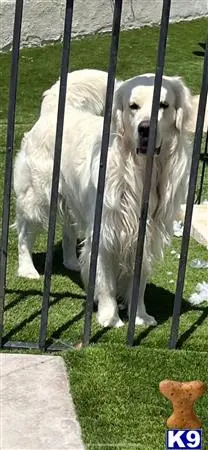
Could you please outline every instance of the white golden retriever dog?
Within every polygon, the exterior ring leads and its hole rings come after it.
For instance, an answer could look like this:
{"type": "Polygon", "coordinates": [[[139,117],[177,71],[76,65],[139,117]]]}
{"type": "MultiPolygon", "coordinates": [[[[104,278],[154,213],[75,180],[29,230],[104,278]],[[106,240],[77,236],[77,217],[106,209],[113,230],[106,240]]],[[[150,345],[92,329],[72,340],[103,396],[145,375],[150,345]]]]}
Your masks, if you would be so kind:
{"type": "MultiPolygon", "coordinates": [[[[95,292],[95,299],[98,303],[97,319],[101,326],[123,326],[119,317],[116,296],[122,296],[129,305],[131,297],[133,273],[144,176],[154,82],[154,74],[145,74],[128,80],[119,85],[114,97],[101,230],[95,292]]],[[[75,103],[67,101],[65,115],[59,188],[59,205],[63,223],[63,261],[65,266],[73,270],[80,269],[83,281],[86,287],[88,279],[100,154],[103,123],[102,110],[93,106],[94,99],[102,95],[100,87],[94,82],[94,90],[87,101],[88,92],[83,78],[82,88],[75,97],[75,103]],[[76,253],[77,237],[84,240],[79,262],[76,253]],[[80,91],[85,107],[79,97],[80,91]]],[[[156,145],[154,159],[142,272],[136,319],[136,324],[155,325],[155,319],[147,314],[144,303],[144,295],[147,279],[151,271],[154,261],[162,256],[164,245],[169,242],[173,226],[173,221],[185,197],[190,161],[189,146],[186,134],[186,127],[191,109],[191,97],[189,91],[180,78],[163,76],[158,117],[156,145]]],[[[31,255],[33,243],[37,233],[48,221],[56,124],[56,107],[47,107],[47,95],[49,104],[52,96],[50,90],[45,96],[40,118],[31,130],[24,136],[19,154],[16,159],[14,171],[14,185],[16,196],[16,221],[18,233],[19,253],[19,276],[38,279],[39,275],[34,266],[31,255]]]]}

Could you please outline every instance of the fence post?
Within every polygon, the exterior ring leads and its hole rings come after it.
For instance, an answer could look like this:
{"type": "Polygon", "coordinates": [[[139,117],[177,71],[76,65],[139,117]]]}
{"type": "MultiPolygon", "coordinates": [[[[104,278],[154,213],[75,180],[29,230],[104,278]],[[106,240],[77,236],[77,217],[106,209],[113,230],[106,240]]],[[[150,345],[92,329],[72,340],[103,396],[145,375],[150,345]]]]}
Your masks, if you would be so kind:
{"type": "Polygon", "coordinates": [[[200,204],[201,203],[201,199],[203,190],[204,178],[205,176],[206,164],[208,164],[208,128],[207,131],[205,145],[204,152],[200,154],[200,159],[202,162],[202,166],[200,182],[199,190],[198,195],[196,202],[196,203],[200,204]]]}
{"type": "Polygon", "coordinates": [[[3,204],[2,221],[1,250],[0,248],[0,346],[2,346],[3,325],[5,296],[6,274],[9,228],[10,206],[11,192],[12,170],[14,139],[15,118],[16,108],[16,99],[18,75],[19,59],[19,54],[21,31],[23,7],[23,0],[16,0],[13,34],[12,57],[10,83],[9,98],[8,121],[7,130],[6,153],[4,184],[3,204]]]}
{"type": "Polygon", "coordinates": [[[46,345],[47,327],[51,281],[53,253],[53,249],[55,233],[57,208],[58,194],[59,181],[61,157],[63,130],[64,117],[67,80],[69,61],[71,38],[72,21],[74,0],[66,0],[65,21],[64,30],[63,47],[61,67],[60,85],[57,120],[57,124],[55,142],[54,162],[53,169],[51,195],[48,231],[47,249],[45,265],[44,280],[44,285],[41,316],[41,321],[39,341],[39,347],[41,351],[45,351],[46,345]]]}
{"type": "Polygon", "coordinates": [[[167,37],[171,2],[171,0],[163,0],[162,18],[161,19],[159,44],[157,58],[155,80],[151,115],[147,154],[144,180],[142,198],[141,210],[137,245],[136,252],[134,272],[132,295],[127,338],[127,343],[132,346],[134,339],[135,323],[139,289],[140,285],[142,265],[144,244],[146,228],[146,224],[148,211],[149,198],[151,186],[151,179],[154,153],[156,137],[157,121],[159,107],[161,86],[165,59],[165,54],[167,37]]]}
{"type": "Polygon", "coordinates": [[[106,96],[105,111],[104,119],[100,161],[95,211],[95,216],[92,241],[88,288],[87,293],[87,299],[85,316],[84,331],[83,344],[85,345],[89,344],[91,331],[91,323],[92,317],[95,286],[97,262],[99,247],[99,242],[103,204],[103,198],[104,192],[108,150],[112,109],[114,86],[116,70],[118,47],[119,42],[120,26],[122,7],[122,0],[115,0],[112,31],[112,37],[109,61],[108,76],[106,96]]]}
{"type": "Polygon", "coordinates": [[[182,299],[185,276],[189,242],[190,238],[191,224],[193,209],[197,178],[201,144],[203,132],[203,128],[208,89],[208,42],[207,40],[205,51],[201,90],[200,95],[197,119],[195,135],[194,140],[192,160],[190,175],[189,186],[186,209],[183,234],[181,247],[181,251],[178,270],[178,275],[174,303],[172,323],[169,344],[169,349],[175,349],[177,344],[182,299]]]}

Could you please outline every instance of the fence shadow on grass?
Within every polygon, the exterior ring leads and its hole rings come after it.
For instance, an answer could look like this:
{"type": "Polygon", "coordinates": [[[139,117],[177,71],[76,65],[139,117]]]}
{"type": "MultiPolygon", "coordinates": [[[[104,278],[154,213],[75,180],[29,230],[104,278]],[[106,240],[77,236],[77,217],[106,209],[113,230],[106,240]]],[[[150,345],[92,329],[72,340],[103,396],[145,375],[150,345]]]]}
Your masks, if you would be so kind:
{"type": "MultiPolygon", "coordinates": [[[[41,313],[41,308],[37,308],[37,309],[30,314],[30,315],[14,326],[5,334],[3,339],[4,343],[11,339],[14,335],[24,329],[27,325],[35,320],[41,313]]],[[[5,307],[5,311],[10,309],[16,306],[20,301],[25,300],[31,296],[38,296],[41,300],[42,292],[39,290],[32,289],[30,290],[19,290],[7,289],[7,294],[16,294],[19,296],[15,300],[10,303],[5,307]]],[[[63,298],[70,297],[70,300],[85,300],[85,296],[77,294],[66,292],[59,293],[53,293],[50,295],[54,298],[50,300],[49,306],[51,307],[60,302],[63,298]]],[[[62,325],[59,329],[54,332],[52,336],[56,334],[61,329],[63,331],[79,320],[84,316],[84,307],[83,310],[69,319],[69,321],[62,325]]]]}
{"type": "Polygon", "coordinates": [[[177,344],[177,348],[181,348],[185,342],[189,339],[192,334],[196,331],[197,327],[198,327],[203,324],[203,323],[208,317],[208,307],[205,307],[204,309],[197,307],[193,308],[196,310],[202,311],[202,313],[198,319],[189,327],[190,328],[183,333],[182,333],[178,340],[177,344]]]}
{"type": "MultiPolygon", "coordinates": [[[[158,325],[162,325],[164,323],[170,318],[172,317],[174,301],[174,294],[167,290],[150,283],[147,287],[145,295],[145,300],[146,308],[148,313],[154,316],[157,321],[158,325]]],[[[182,346],[195,330],[197,326],[201,325],[206,319],[208,315],[208,308],[204,308],[199,306],[194,306],[190,304],[183,299],[181,311],[181,315],[191,311],[201,311],[202,313],[200,317],[192,324],[186,332],[182,334],[178,342],[178,346],[182,346]]],[[[155,327],[151,326],[144,330],[135,337],[134,344],[135,346],[141,344],[144,339],[148,336],[155,327]]]]}
{"type": "MultiPolygon", "coordinates": [[[[145,303],[148,313],[154,316],[159,324],[165,323],[172,315],[174,299],[174,294],[167,290],[151,283],[147,285],[145,296],[145,303]]],[[[136,327],[135,335],[138,331],[139,334],[135,337],[134,344],[136,346],[141,344],[142,342],[155,328],[154,326],[150,326],[144,329],[139,333],[139,327],[136,327]]],[[[91,337],[91,343],[97,343],[102,337],[105,333],[104,329],[100,329],[95,335],[91,337]]],[[[125,322],[129,321],[128,320],[127,310],[123,310],[119,312],[119,314],[121,319],[125,322]]],[[[183,302],[182,313],[194,309],[185,302],[183,302]]]]}
{"type": "MultiPolygon", "coordinates": [[[[10,340],[17,333],[22,331],[26,326],[37,318],[41,313],[41,302],[43,293],[41,289],[7,289],[5,294],[15,295],[15,299],[5,305],[5,311],[9,311],[23,301],[27,301],[32,297],[39,297],[40,301],[40,307],[38,307],[19,323],[14,325],[4,336],[3,342],[10,340]]],[[[54,246],[53,263],[53,267],[52,274],[60,275],[67,277],[81,288],[83,289],[81,278],[79,273],[67,270],[63,264],[63,255],[61,242],[59,242],[54,246]]],[[[76,314],[63,324],[56,330],[52,332],[47,341],[47,345],[53,343],[54,339],[59,339],[63,331],[69,329],[72,324],[80,320],[84,315],[84,308],[80,312],[76,314]]],[[[69,302],[72,300],[85,301],[86,297],[84,293],[83,294],[73,293],[69,291],[66,291],[58,293],[52,291],[49,306],[52,307],[63,299],[69,297],[69,302]]],[[[33,254],[33,258],[34,264],[40,275],[44,275],[45,260],[46,256],[46,252],[38,252],[33,254]]]]}
{"type": "MultiPolygon", "coordinates": [[[[145,301],[147,312],[155,317],[159,325],[161,325],[171,318],[173,310],[174,297],[173,293],[163,288],[150,283],[147,287],[145,295],[145,301]]],[[[63,265],[63,259],[61,241],[54,247],[53,268],[52,274],[65,276],[75,283],[83,289],[81,278],[79,273],[67,270],[63,265]]],[[[206,319],[208,315],[208,308],[193,306],[183,300],[181,314],[187,313],[189,311],[202,311],[201,315],[180,337],[178,343],[178,348],[182,347],[185,341],[189,339],[191,335],[195,332],[196,327],[200,326],[206,319]]],[[[37,289],[18,289],[20,290],[7,289],[7,294],[15,295],[17,297],[5,306],[5,312],[16,306],[19,302],[27,300],[31,297],[38,296],[41,301],[42,295],[42,291],[37,289]]],[[[64,323],[48,337],[47,345],[51,344],[56,340],[61,339],[62,332],[69,330],[70,334],[70,326],[84,317],[85,305],[83,302],[83,309],[64,323]]],[[[38,308],[27,317],[13,327],[4,337],[4,343],[18,332],[39,316],[42,308],[38,308]]],[[[64,298],[69,297],[71,299],[85,302],[86,298],[85,294],[81,295],[68,292],[55,293],[51,292],[50,307],[59,302],[64,298]]],[[[46,253],[42,252],[33,254],[33,259],[35,266],[42,276],[44,273],[45,259],[46,253]]],[[[141,344],[156,327],[150,326],[140,332],[138,327],[136,328],[137,336],[135,337],[134,344],[136,346],[141,344]]],[[[92,335],[90,342],[97,343],[105,335],[110,331],[110,328],[101,328],[92,335]]],[[[127,310],[123,310],[119,312],[121,318],[124,322],[128,322],[127,310]]],[[[96,304],[93,309],[96,310],[96,304]]]]}
{"type": "MultiPolygon", "coordinates": [[[[54,274],[63,276],[68,277],[81,288],[83,289],[83,285],[80,274],[79,272],[71,271],[66,268],[63,264],[63,256],[62,245],[61,241],[54,246],[53,259],[52,274],[54,274]]],[[[46,252],[38,252],[33,254],[33,260],[36,270],[38,271],[40,275],[44,275],[45,262],[46,256],[46,252]]]]}
{"type": "Polygon", "coordinates": [[[46,342],[46,347],[50,346],[50,345],[54,344],[54,341],[61,343],[66,343],[66,349],[69,345],[70,348],[74,343],[69,342],[71,343],[65,342],[65,339],[62,338],[62,334],[63,332],[68,330],[69,332],[69,337],[70,335],[70,326],[74,324],[80,320],[84,317],[85,309],[84,307],[81,311],[77,314],[64,323],[58,328],[53,332],[51,334],[48,338],[46,342]]]}

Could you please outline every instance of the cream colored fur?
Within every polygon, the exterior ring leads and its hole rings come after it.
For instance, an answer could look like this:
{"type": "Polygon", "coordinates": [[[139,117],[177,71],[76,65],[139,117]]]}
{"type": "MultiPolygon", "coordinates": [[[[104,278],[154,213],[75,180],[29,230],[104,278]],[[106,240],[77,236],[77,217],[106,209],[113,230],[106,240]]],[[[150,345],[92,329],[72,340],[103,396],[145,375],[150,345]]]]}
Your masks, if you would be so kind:
{"type": "MultiPolygon", "coordinates": [[[[68,74],[66,96],[66,105],[71,106],[96,115],[104,115],[105,101],[107,82],[107,72],[91,69],[84,69],[72,72],[68,74]]],[[[52,87],[43,93],[43,98],[41,106],[41,115],[51,113],[52,110],[55,115],[58,109],[58,100],[60,84],[60,80],[58,80],[52,87]]],[[[121,82],[115,80],[115,87],[118,87],[121,82]]]]}

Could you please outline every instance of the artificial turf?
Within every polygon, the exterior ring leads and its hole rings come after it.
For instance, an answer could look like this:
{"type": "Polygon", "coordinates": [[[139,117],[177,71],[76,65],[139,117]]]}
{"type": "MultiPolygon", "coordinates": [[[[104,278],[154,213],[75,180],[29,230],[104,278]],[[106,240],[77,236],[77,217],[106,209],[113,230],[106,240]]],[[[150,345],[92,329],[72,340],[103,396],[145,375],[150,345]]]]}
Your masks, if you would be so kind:
{"type": "MultiPolygon", "coordinates": [[[[194,308],[186,301],[198,283],[207,280],[207,269],[193,269],[190,264],[193,258],[207,259],[207,249],[191,240],[189,251],[181,319],[179,346],[180,350],[176,351],[167,350],[178,265],[177,254],[180,250],[181,239],[175,238],[170,249],[166,250],[164,261],[156,266],[146,292],[146,302],[148,311],[158,319],[158,326],[149,328],[137,327],[135,337],[136,348],[130,349],[125,346],[127,325],[121,329],[105,330],[99,328],[93,316],[92,346],[79,352],[68,350],[63,353],[68,369],[75,401],[85,441],[92,448],[99,448],[101,443],[104,448],[114,448],[120,443],[120,448],[141,448],[145,450],[161,450],[165,447],[164,422],[170,411],[170,405],[158,394],[158,384],[160,380],[167,377],[176,379],[187,380],[197,378],[208,380],[207,303],[194,308]],[[173,247],[176,251],[176,255],[170,254],[173,247]]],[[[61,234],[58,226],[55,246],[48,329],[48,343],[63,342],[67,344],[79,342],[82,336],[85,297],[79,276],[64,269],[62,265],[61,234]]],[[[21,137],[33,124],[38,117],[41,95],[58,77],[61,52],[61,44],[46,47],[21,50],[15,133],[15,151],[19,148],[21,137]]],[[[5,340],[18,340],[37,341],[38,337],[43,277],[37,281],[21,279],[16,277],[17,261],[17,246],[15,229],[10,230],[5,311],[5,340]]],[[[205,40],[208,24],[208,18],[195,21],[170,25],[167,49],[165,73],[169,75],[182,75],[194,94],[199,93],[202,69],[202,59],[191,53],[198,49],[198,42],[205,40]]],[[[146,27],[141,29],[121,32],[117,74],[118,78],[125,79],[141,73],[154,71],[159,27],[146,27]]],[[[110,37],[106,35],[72,41],[71,70],[89,67],[107,70],[110,37]]],[[[2,198],[5,149],[6,121],[8,102],[8,85],[11,53],[0,54],[1,101],[0,108],[0,125],[1,129],[0,144],[0,198],[2,198]]],[[[38,241],[34,250],[34,258],[36,266],[43,275],[46,237],[42,236],[38,241]]],[[[208,394],[198,403],[198,411],[204,422],[208,421],[208,394]]],[[[14,200],[12,197],[11,214],[11,224],[14,219],[14,200]]],[[[203,192],[203,199],[208,198],[208,188],[207,183],[203,192]]]]}
{"type": "MultiPolygon", "coordinates": [[[[153,450],[160,450],[165,449],[165,422],[171,413],[171,404],[159,392],[158,386],[161,380],[165,379],[184,380],[189,381],[195,379],[207,380],[207,354],[202,352],[176,351],[164,351],[156,349],[149,349],[143,347],[130,349],[123,346],[116,346],[109,343],[108,347],[96,346],[86,350],[65,355],[65,359],[69,372],[74,399],[78,415],[82,428],[85,441],[89,449],[110,448],[153,450]]],[[[208,425],[207,410],[207,397],[203,396],[197,404],[196,411],[203,421],[204,425],[204,445],[208,440],[208,434],[206,429],[208,425]]]]}

